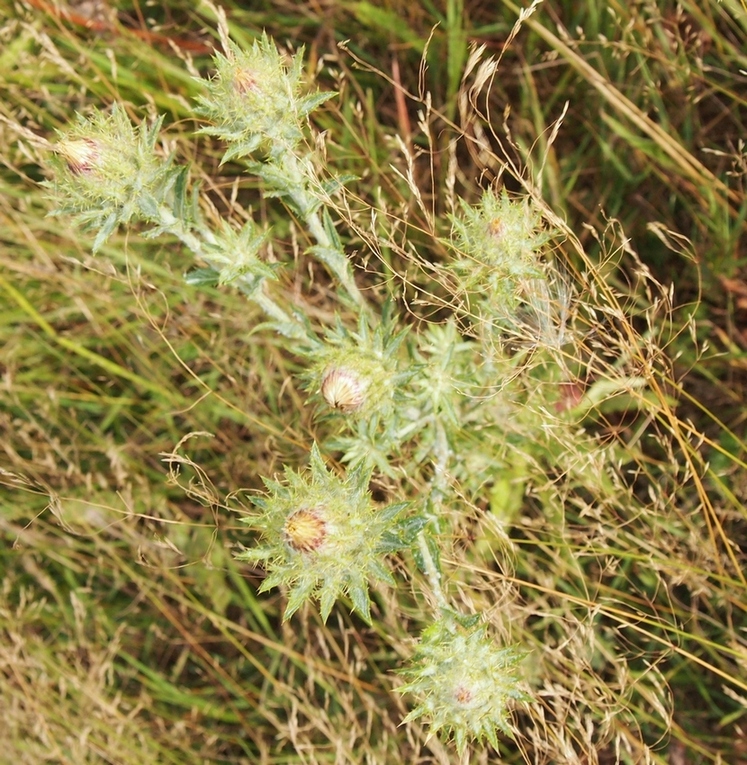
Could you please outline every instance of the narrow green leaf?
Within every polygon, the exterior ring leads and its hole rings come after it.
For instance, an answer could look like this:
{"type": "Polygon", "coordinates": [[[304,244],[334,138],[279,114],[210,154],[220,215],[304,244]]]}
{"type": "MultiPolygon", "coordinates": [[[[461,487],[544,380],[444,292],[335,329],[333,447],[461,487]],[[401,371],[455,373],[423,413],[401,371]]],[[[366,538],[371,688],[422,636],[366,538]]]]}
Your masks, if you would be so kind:
{"type": "Polygon", "coordinates": [[[113,212],[106,218],[97,235],[92,246],[92,250],[95,254],[100,249],[117,227],[119,221],[117,212],[113,212]]]}
{"type": "Polygon", "coordinates": [[[369,624],[371,623],[370,604],[370,599],[367,587],[363,584],[356,583],[355,585],[351,585],[349,589],[349,595],[355,611],[369,624]]]}
{"type": "Polygon", "coordinates": [[[319,93],[310,94],[299,101],[299,116],[303,118],[307,117],[310,113],[320,105],[330,99],[336,96],[337,92],[317,92],[319,93]]]}
{"type": "Polygon", "coordinates": [[[219,280],[219,274],[215,269],[209,268],[198,268],[187,273],[184,278],[186,283],[192,286],[207,286],[212,287],[217,285],[219,280]]]}
{"type": "Polygon", "coordinates": [[[144,191],[138,196],[138,204],[139,210],[144,218],[156,221],[160,218],[159,211],[159,204],[155,197],[149,193],[144,191]]]}
{"type": "Polygon", "coordinates": [[[396,581],[390,571],[377,559],[372,559],[369,565],[369,570],[371,575],[390,586],[396,586],[396,581]]]}
{"type": "Polygon", "coordinates": [[[180,220],[188,220],[191,212],[190,207],[187,202],[187,187],[189,176],[189,171],[187,166],[181,166],[175,174],[174,178],[173,195],[173,209],[175,217],[180,220]]]}
{"type": "Polygon", "coordinates": [[[320,612],[323,622],[326,622],[338,595],[337,587],[334,584],[330,583],[323,587],[320,598],[320,612]]]}
{"type": "Polygon", "coordinates": [[[310,580],[303,583],[299,583],[290,591],[288,600],[283,617],[283,621],[289,620],[292,616],[309,597],[313,590],[314,582],[310,580]]]}

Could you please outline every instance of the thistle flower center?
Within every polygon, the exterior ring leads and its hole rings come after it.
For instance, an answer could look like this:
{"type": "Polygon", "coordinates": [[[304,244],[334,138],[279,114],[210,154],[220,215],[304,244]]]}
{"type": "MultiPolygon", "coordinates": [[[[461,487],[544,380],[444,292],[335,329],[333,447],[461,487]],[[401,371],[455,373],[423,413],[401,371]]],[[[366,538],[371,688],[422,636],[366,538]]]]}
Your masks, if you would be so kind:
{"type": "Polygon", "coordinates": [[[309,553],[318,550],[324,543],[328,535],[326,522],[322,516],[321,510],[303,508],[290,515],[285,521],[283,532],[287,544],[295,551],[301,553],[309,553]]]}
{"type": "Polygon", "coordinates": [[[463,685],[459,685],[454,692],[454,698],[456,702],[460,705],[467,705],[473,700],[474,696],[470,688],[463,685]]]}
{"type": "Polygon", "coordinates": [[[256,92],[258,89],[258,82],[255,73],[246,69],[240,69],[234,74],[233,82],[235,90],[242,95],[245,95],[250,92],[256,92]]]}
{"type": "Polygon", "coordinates": [[[505,232],[505,225],[501,218],[494,218],[489,221],[488,226],[488,234],[495,239],[501,239],[505,232]]]}

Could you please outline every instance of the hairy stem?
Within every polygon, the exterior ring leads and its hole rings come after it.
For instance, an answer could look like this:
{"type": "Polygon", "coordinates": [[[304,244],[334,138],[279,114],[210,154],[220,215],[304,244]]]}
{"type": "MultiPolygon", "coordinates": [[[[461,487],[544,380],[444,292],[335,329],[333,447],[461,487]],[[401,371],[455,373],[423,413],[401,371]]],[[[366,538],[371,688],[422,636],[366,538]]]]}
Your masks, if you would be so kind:
{"type": "Polygon", "coordinates": [[[444,593],[442,585],[442,576],[431,554],[424,531],[419,531],[417,539],[418,549],[422,558],[425,573],[434,595],[439,610],[449,609],[449,605],[444,593]]]}
{"type": "Polygon", "coordinates": [[[321,250],[314,253],[327,267],[338,280],[360,310],[367,308],[366,301],[355,282],[348,258],[327,233],[317,209],[319,200],[309,191],[309,182],[300,165],[298,156],[290,150],[285,150],[280,156],[280,163],[290,184],[289,195],[312,236],[321,250]]]}
{"type": "MultiPolygon", "coordinates": [[[[247,275],[237,277],[236,282],[238,289],[263,310],[271,318],[275,329],[286,337],[297,339],[308,339],[308,332],[299,321],[284,310],[267,294],[263,280],[259,282],[247,275]]],[[[160,205],[159,210],[159,224],[167,231],[175,236],[199,258],[212,268],[220,270],[220,265],[212,254],[206,250],[204,241],[199,237],[165,205],[160,205]]],[[[211,244],[217,241],[215,235],[206,228],[200,232],[211,244]]]]}

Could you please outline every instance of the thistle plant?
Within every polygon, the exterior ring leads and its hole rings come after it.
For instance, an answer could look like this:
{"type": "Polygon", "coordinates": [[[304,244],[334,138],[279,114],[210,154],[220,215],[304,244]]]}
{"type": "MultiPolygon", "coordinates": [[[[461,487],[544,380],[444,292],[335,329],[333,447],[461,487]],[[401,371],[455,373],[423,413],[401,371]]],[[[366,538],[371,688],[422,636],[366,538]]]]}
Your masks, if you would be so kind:
{"type": "Polygon", "coordinates": [[[398,503],[379,510],[374,508],[368,489],[371,473],[360,469],[351,472],[343,479],[330,472],[325,466],[316,444],[311,449],[309,470],[301,474],[287,468],[284,482],[265,479],[268,496],[253,498],[253,503],[261,511],[259,515],[242,519],[262,534],[262,544],[240,554],[239,558],[252,562],[264,562],[268,574],[260,588],[260,592],[283,584],[290,589],[284,619],[289,619],[309,596],[318,596],[322,618],[326,621],[336,600],[343,595],[349,596],[356,611],[367,621],[371,620],[368,581],[374,579],[395,586],[394,580],[382,557],[404,546],[397,533],[397,521],[407,503],[398,503]]]}
{"type": "Polygon", "coordinates": [[[381,318],[373,329],[369,324],[369,317],[361,314],[356,330],[351,331],[338,319],[335,326],[326,332],[323,343],[311,353],[313,364],[308,374],[310,390],[318,390],[328,407],[354,419],[376,419],[386,421],[391,417],[398,391],[404,380],[404,374],[399,369],[398,351],[409,329],[399,327],[387,306],[384,306],[381,318]]]}
{"type": "Polygon", "coordinates": [[[250,158],[257,152],[264,156],[264,161],[248,160],[249,171],[262,178],[266,185],[265,195],[283,198],[302,219],[316,243],[308,250],[327,266],[356,305],[361,308],[365,301],[354,281],[350,266],[323,202],[345,179],[331,179],[324,184],[317,179],[313,152],[304,148],[304,124],[312,110],[335,95],[331,93],[301,94],[302,50],[287,61],[264,34],[247,52],[230,43],[225,55],[218,54],[215,58],[216,75],[206,82],[206,94],[200,98],[198,113],[212,124],[202,129],[204,133],[215,136],[229,144],[222,161],[250,158]]]}
{"type": "Polygon", "coordinates": [[[150,127],[144,124],[135,128],[122,108],[115,103],[110,114],[95,113],[89,121],[79,116],[77,123],[57,145],[57,152],[66,164],[68,172],[57,175],[58,195],[64,201],[57,212],[73,215],[79,223],[98,232],[93,245],[94,251],[98,250],[119,225],[127,224],[134,220],[163,223],[161,208],[178,178],[169,161],[163,161],[154,153],[162,123],[160,118],[150,127]]]}
{"type": "Polygon", "coordinates": [[[486,291],[485,300],[499,303],[505,311],[513,313],[519,300],[521,283],[541,276],[537,261],[537,254],[552,237],[550,232],[545,229],[540,212],[529,199],[511,200],[504,189],[499,195],[489,189],[483,195],[479,205],[473,208],[462,200],[460,214],[453,217],[454,241],[461,254],[450,267],[462,277],[463,289],[477,288],[486,291]]]}
{"type": "Polygon", "coordinates": [[[97,252],[120,225],[140,221],[150,226],[144,234],[151,238],[163,235],[175,236],[211,269],[193,274],[192,281],[234,283],[265,311],[274,329],[288,337],[303,338],[307,334],[298,318],[290,315],[267,294],[265,282],[275,278],[275,267],[260,260],[257,255],[266,235],[250,220],[238,231],[225,222],[217,231],[209,228],[202,217],[197,190],[190,196],[187,189],[188,168],[174,166],[172,159],[159,157],[155,150],[163,118],[149,125],[133,126],[122,107],[114,104],[110,114],[95,112],[89,119],[79,115],[76,125],[57,143],[57,173],[51,185],[60,204],[55,213],[71,215],[83,228],[97,230],[92,249],[97,252]]]}
{"type": "Polygon", "coordinates": [[[499,746],[497,732],[512,736],[508,715],[509,704],[513,701],[529,701],[530,697],[520,689],[517,680],[518,666],[524,655],[513,647],[499,649],[486,633],[485,626],[479,623],[479,617],[465,617],[445,611],[443,617],[425,630],[410,667],[401,672],[409,682],[399,688],[400,693],[413,693],[421,702],[406,716],[405,721],[425,717],[430,720],[433,732],[442,731],[454,739],[458,751],[461,755],[469,742],[486,740],[497,750],[499,746]]]}
{"type": "Polygon", "coordinates": [[[157,143],[163,119],[133,127],[123,107],[81,118],[59,140],[54,188],[59,214],[68,214],[97,232],[93,247],[98,251],[119,226],[142,223],[145,237],[173,236],[195,255],[201,267],[187,277],[192,284],[214,283],[235,286],[266,313],[266,330],[281,334],[285,350],[306,367],[299,377],[317,414],[315,443],[309,446],[308,466],[286,466],[282,478],[262,478],[266,491],[253,497],[254,510],[242,519],[250,531],[238,558],[266,569],[261,591],[279,587],[288,595],[283,618],[288,620],[308,601],[317,601],[325,621],[338,601],[347,599],[366,622],[372,621],[371,582],[399,588],[388,563],[395,553],[414,563],[413,580],[433,613],[405,670],[402,691],[416,698],[409,720],[424,717],[434,730],[453,738],[461,754],[473,739],[499,748],[498,733],[510,736],[512,706],[532,699],[522,688],[522,648],[496,644],[478,613],[461,613],[448,587],[442,560],[450,528],[464,516],[468,502],[484,502],[486,492],[501,486],[501,476],[528,465],[562,467],[577,485],[598,488],[599,477],[563,457],[564,438],[574,438],[574,454],[595,448],[592,440],[580,438],[571,417],[556,406],[563,373],[557,360],[566,341],[567,303],[547,250],[557,236],[533,201],[488,188],[475,206],[463,200],[450,221],[452,262],[443,264],[444,277],[454,279],[465,303],[444,323],[416,329],[395,312],[397,296],[391,293],[375,311],[359,290],[343,244],[344,219],[336,219],[331,199],[351,178],[320,178],[308,117],[333,94],[306,91],[301,53],[288,58],[264,35],[245,52],[234,45],[215,57],[215,74],[204,82],[197,113],[209,123],[199,131],[226,143],[224,162],[237,162],[264,183],[264,197],[285,203],[309,236],[308,253],[323,262],[339,289],[337,315],[326,326],[276,295],[279,264],[266,262],[264,252],[270,233],[250,221],[238,227],[227,221],[211,226],[205,217],[198,187],[190,189],[189,170],[162,156],[157,143]],[[385,478],[394,501],[382,508],[371,498],[371,478],[385,478]],[[528,355],[517,341],[527,339],[528,315],[542,328],[528,355]],[[335,456],[348,471],[332,467],[335,456]]]}

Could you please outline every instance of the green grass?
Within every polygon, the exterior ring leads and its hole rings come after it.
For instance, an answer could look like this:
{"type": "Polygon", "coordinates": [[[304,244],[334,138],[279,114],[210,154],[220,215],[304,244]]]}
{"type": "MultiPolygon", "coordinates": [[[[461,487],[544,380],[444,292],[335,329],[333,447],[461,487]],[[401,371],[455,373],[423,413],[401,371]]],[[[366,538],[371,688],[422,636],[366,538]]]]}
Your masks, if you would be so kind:
{"type": "MultiPolygon", "coordinates": [[[[589,313],[588,367],[604,376],[614,363],[645,378],[648,391],[603,401],[584,423],[603,445],[596,454],[565,451],[527,459],[527,472],[506,474],[456,518],[448,536],[445,567],[466,608],[485,611],[498,638],[531,649],[523,669],[536,703],[516,708],[517,741],[502,745],[507,762],[746,762],[747,628],[745,429],[745,172],[747,9],[739,2],[629,4],[562,2],[540,5],[509,42],[519,8],[511,2],[339,2],[325,8],[279,3],[225,4],[232,34],[244,44],[265,28],[281,45],[306,43],[309,73],[341,94],[318,114],[330,169],[357,174],[346,209],[366,287],[390,278],[418,321],[444,318],[453,297],[434,269],[445,253],[429,234],[446,237],[455,196],[477,201],[477,187],[499,176],[511,190],[530,182],[572,234],[561,249],[569,279],[606,295],[634,318],[589,313]],[[478,68],[461,81],[472,41],[500,59],[496,77],[471,92],[478,68]]],[[[221,147],[193,137],[191,72],[207,72],[216,19],[204,6],[120,4],[117,26],[97,32],[45,12],[0,0],[0,361],[0,719],[0,757],[16,763],[458,763],[456,753],[415,722],[400,726],[410,701],[391,691],[425,619],[425,601],[416,587],[377,591],[373,628],[338,604],[326,626],[312,607],[282,625],[282,594],[256,595],[262,573],[232,558],[247,534],[238,522],[249,492],[308,447],[315,429],[296,378],[299,365],[277,338],[261,332],[259,311],[231,289],[192,289],[182,279],[193,258],[175,244],[119,233],[94,257],[90,238],[48,212],[52,205],[38,184],[47,175],[47,145],[76,112],[122,100],[138,115],[166,113],[169,148],[193,164],[215,208],[239,221],[243,203],[271,224],[278,255],[302,263],[282,287],[303,294],[317,317],[334,311],[325,275],[298,255],[297,228],[283,208],[262,200],[234,166],[219,166],[221,147]]]]}

